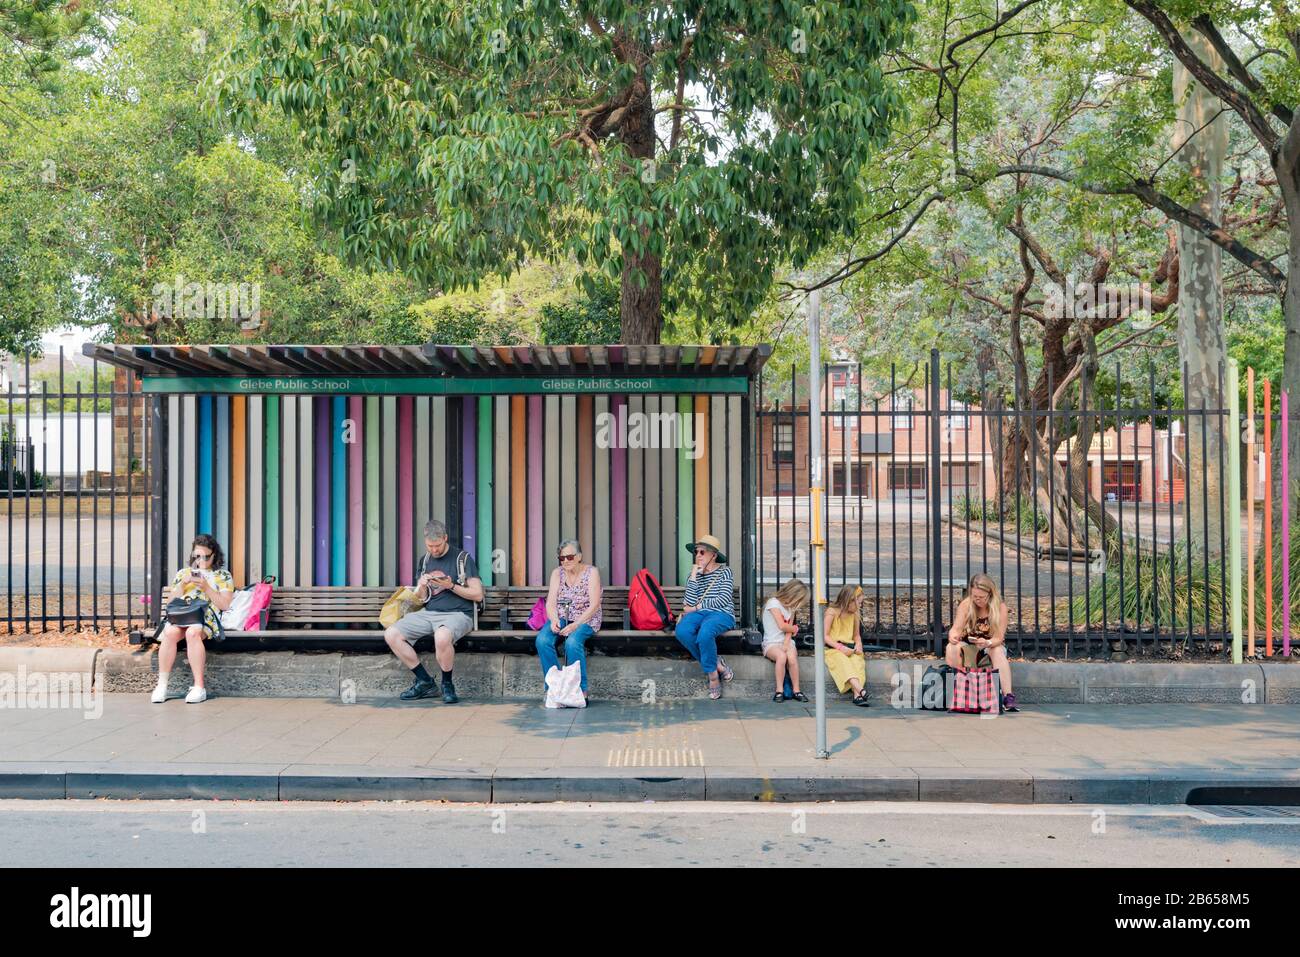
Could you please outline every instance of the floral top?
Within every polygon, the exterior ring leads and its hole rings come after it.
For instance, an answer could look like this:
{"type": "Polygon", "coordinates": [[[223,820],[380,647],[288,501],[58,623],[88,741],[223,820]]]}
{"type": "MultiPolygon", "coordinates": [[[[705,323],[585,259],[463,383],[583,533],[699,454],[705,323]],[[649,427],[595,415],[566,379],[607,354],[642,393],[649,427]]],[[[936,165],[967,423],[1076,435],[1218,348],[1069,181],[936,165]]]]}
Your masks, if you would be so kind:
{"type": "MultiPolygon", "coordinates": [[[[590,576],[594,567],[589,565],[576,584],[569,584],[565,573],[561,569],[557,598],[557,611],[560,618],[570,624],[584,615],[591,606],[590,587],[590,576]]],[[[598,606],[594,615],[586,623],[594,632],[599,630],[601,623],[601,610],[598,606]]]]}
{"type": "MultiPolygon", "coordinates": [[[[232,576],[225,568],[213,571],[200,572],[217,592],[233,592],[235,589],[232,576]]],[[[205,613],[205,628],[211,636],[218,632],[219,623],[215,607],[210,604],[205,613]]],[[[181,594],[181,598],[206,598],[198,584],[190,582],[185,584],[181,594]]],[[[188,576],[191,568],[185,567],[178,570],[171,581],[171,586],[174,587],[179,584],[188,576]]]]}

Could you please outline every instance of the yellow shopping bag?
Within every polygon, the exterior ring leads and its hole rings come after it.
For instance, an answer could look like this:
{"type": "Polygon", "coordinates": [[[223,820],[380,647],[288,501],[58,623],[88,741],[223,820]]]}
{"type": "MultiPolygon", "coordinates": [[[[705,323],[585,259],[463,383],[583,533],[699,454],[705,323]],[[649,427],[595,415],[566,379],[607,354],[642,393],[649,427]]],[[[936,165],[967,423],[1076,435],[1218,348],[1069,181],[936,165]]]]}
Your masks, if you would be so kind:
{"type": "Polygon", "coordinates": [[[418,610],[419,604],[416,600],[415,591],[409,587],[403,587],[394,592],[392,596],[385,601],[379,617],[380,623],[386,628],[390,627],[411,611],[418,610]]]}

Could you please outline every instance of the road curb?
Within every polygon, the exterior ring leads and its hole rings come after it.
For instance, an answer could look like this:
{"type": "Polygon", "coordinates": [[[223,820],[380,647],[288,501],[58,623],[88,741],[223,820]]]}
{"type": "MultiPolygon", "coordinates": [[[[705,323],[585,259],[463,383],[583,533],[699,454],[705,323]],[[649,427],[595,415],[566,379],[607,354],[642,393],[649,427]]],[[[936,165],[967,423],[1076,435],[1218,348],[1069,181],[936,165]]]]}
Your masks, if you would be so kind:
{"type": "Polygon", "coordinates": [[[1098,805],[1133,804],[1172,805],[1228,793],[1240,800],[1242,789],[1269,788],[1272,802],[1291,797],[1300,804],[1300,769],[1223,769],[1201,768],[1110,771],[1099,770],[948,768],[813,769],[801,768],[678,768],[660,773],[627,769],[502,768],[494,771],[466,768],[416,768],[326,765],[148,764],[0,762],[0,798],[157,800],[174,799],[286,801],[431,801],[482,803],[748,801],[768,803],[887,801],[1098,805]]]}

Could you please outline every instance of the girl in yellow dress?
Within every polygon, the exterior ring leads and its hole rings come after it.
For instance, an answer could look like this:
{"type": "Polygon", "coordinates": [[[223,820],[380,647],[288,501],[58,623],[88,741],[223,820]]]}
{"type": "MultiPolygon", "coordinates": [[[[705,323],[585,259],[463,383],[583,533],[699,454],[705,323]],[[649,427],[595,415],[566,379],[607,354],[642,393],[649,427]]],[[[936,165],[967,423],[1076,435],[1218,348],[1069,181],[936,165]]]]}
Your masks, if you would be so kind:
{"type": "Polygon", "coordinates": [[[828,671],[840,693],[853,690],[853,705],[865,707],[869,705],[866,692],[866,667],[859,625],[863,592],[860,586],[846,585],[839,591],[836,600],[827,607],[824,622],[825,659],[828,671]]]}

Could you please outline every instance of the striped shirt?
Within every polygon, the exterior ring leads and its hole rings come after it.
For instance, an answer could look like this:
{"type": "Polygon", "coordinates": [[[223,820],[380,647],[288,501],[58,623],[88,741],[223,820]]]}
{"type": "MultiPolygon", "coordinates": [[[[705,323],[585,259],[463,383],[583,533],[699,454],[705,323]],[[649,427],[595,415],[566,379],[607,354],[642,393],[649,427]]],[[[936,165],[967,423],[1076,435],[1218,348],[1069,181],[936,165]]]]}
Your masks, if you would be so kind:
{"type": "Polygon", "coordinates": [[[721,565],[708,574],[702,574],[688,581],[685,587],[684,603],[689,606],[698,606],[703,610],[720,611],[735,618],[734,581],[731,569],[726,565],[721,565]]]}

